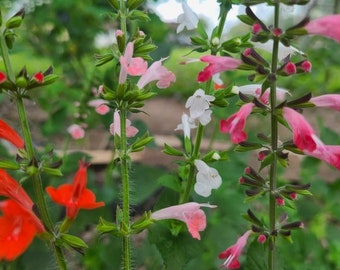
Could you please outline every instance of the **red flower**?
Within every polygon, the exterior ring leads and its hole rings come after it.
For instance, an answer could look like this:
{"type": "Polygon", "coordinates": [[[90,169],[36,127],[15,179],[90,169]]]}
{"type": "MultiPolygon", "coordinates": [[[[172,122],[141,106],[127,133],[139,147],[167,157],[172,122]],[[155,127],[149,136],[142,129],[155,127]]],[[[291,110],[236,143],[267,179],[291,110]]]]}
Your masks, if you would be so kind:
{"type": "Polygon", "coordinates": [[[18,148],[24,148],[24,142],[21,138],[16,132],[16,131],[11,128],[7,123],[0,119],[0,138],[4,139],[8,141],[18,148]]]}
{"type": "Polygon", "coordinates": [[[6,81],[7,79],[7,78],[6,74],[0,71],[0,84],[6,81]]]}
{"type": "Polygon", "coordinates": [[[0,261],[3,259],[8,261],[12,261],[22,254],[28,247],[31,243],[35,235],[44,231],[43,227],[41,223],[36,223],[37,218],[33,213],[24,208],[19,204],[13,200],[7,200],[0,202],[0,208],[3,214],[0,218],[0,261]]]}
{"type": "Polygon", "coordinates": [[[41,233],[45,231],[44,226],[32,210],[34,204],[23,188],[9,175],[4,170],[0,169],[0,196],[8,197],[11,199],[0,202],[0,209],[3,214],[0,218],[0,261],[3,259],[8,261],[13,260],[24,252],[30,244],[37,233],[41,233]]]}
{"type": "Polygon", "coordinates": [[[81,209],[91,209],[100,207],[104,206],[104,202],[96,202],[94,193],[90,190],[86,188],[87,180],[87,169],[88,165],[83,162],[80,162],[78,171],[75,176],[72,184],[63,184],[56,188],[50,186],[46,188],[46,191],[54,202],[55,202],[66,207],[66,214],[69,219],[75,219],[80,208],[81,209]]]}

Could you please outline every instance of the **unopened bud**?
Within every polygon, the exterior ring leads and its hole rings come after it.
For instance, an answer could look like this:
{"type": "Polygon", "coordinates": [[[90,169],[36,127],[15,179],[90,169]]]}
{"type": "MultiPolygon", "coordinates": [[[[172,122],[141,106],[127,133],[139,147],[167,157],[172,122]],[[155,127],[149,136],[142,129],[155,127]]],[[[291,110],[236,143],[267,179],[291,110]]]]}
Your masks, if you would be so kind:
{"type": "Polygon", "coordinates": [[[258,34],[262,29],[262,28],[261,24],[256,22],[256,23],[253,24],[252,29],[252,33],[254,34],[258,34]]]}
{"type": "Polygon", "coordinates": [[[281,197],[277,197],[276,199],[276,203],[280,206],[284,206],[285,204],[285,202],[283,198],[281,197]]]}
{"type": "Polygon", "coordinates": [[[289,62],[284,66],[284,70],[287,75],[291,75],[296,73],[296,65],[294,63],[290,62],[289,62]]]}
{"type": "Polygon", "coordinates": [[[267,239],[266,235],[262,234],[260,235],[259,236],[257,239],[258,242],[262,244],[265,243],[265,242],[267,239]]]}
{"type": "Polygon", "coordinates": [[[214,37],[211,41],[211,44],[214,46],[218,46],[220,43],[220,39],[218,37],[214,37]]]}

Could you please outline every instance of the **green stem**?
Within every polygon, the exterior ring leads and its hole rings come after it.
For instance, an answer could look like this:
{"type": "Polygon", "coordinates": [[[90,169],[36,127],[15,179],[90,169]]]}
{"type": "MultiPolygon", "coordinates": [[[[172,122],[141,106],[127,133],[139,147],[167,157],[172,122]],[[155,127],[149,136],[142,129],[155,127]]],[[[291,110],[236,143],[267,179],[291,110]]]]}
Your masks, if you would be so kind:
{"type": "Polygon", "coordinates": [[[14,82],[15,80],[15,76],[13,70],[11,66],[11,62],[10,61],[8,52],[6,43],[3,34],[0,34],[0,41],[1,51],[4,63],[8,78],[12,81],[14,82]]]}
{"type": "MultiPolygon", "coordinates": [[[[123,222],[126,228],[130,228],[130,192],[129,173],[128,175],[129,169],[129,157],[127,151],[128,151],[127,146],[126,125],[127,113],[124,109],[120,113],[120,129],[121,127],[120,145],[121,149],[120,150],[121,170],[122,184],[122,200],[123,222]]],[[[127,234],[123,236],[122,242],[123,246],[123,264],[122,269],[127,270],[132,269],[131,262],[131,249],[130,236],[128,232],[127,234]]]]}
{"type": "MultiPolygon", "coordinates": [[[[276,109],[277,104],[276,93],[277,84],[276,81],[272,84],[270,93],[271,115],[271,144],[273,155],[273,159],[271,163],[269,175],[270,179],[269,214],[269,228],[271,233],[274,233],[270,239],[270,243],[268,251],[268,270],[274,270],[275,266],[275,238],[276,214],[276,200],[275,193],[277,182],[277,170],[278,158],[277,154],[278,144],[278,123],[276,109]]],[[[278,39],[274,39],[273,45],[271,70],[272,74],[276,75],[277,69],[278,59],[279,41],[278,39]]],[[[275,8],[274,27],[278,29],[279,23],[279,3],[275,3],[275,8]]]]}
{"type": "MultiPolygon", "coordinates": [[[[25,148],[27,152],[28,157],[32,164],[31,166],[37,166],[36,161],[32,138],[29,125],[27,116],[21,93],[25,89],[17,89],[16,98],[16,103],[21,126],[22,131],[25,143],[25,148]]],[[[44,195],[44,191],[40,174],[38,170],[32,176],[33,185],[36,198],[36,202],[40,217],[45,227],[49,233],[53,233],[53,227],[54,227],[47,208],[47,204],[44,195]]],[[[4,62],[5,67],[8,76],[11,81],[15,82],[15,76],[11,64],[7,47],[5,41],[4,36],[0,33],[0,43],[1,51],[4,62]]],[[[62,252],[60,248],[53,242],[52,244],[54,253],[59,266],[61,270],[65,270],[67,269],[64,257],[62,252]]]]}
{"type": "Polygon", "coordinates": [[[127,25],[126,20],[127,14],[125,2],[124,0],[120,0],[120,26],[122,31],[126,36],[127,32],[127,25]]]}
{"type": "MultiPolygon", "coordinates": [[[[181,197],[180,202],[181,203],[183,203],[188,202],[192,187],[193,187],[195,180],[195,165],[192,163],[190,166],[190,168],[188,176],[188,180],[187,180],[184,192],[181,197]]],[[[196,135],[196,138],[193,152],[192,157],[193,161],[198,158],[202,139],[203,135],[204,128],[205,127],[200,124],[199,124],[196,135]]]]}

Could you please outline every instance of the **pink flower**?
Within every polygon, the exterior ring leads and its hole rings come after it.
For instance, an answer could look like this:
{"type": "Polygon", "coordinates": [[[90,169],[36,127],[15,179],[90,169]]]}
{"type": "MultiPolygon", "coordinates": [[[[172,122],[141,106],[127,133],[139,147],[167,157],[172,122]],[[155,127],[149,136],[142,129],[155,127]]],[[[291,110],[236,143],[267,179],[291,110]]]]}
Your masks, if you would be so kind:
{"type": "Polygon", "coordinates": [[[307,73],[311,72],[312,67],[312,63],[311,62],[306,60],[307,61],[304,61],[298,66],[301,67],[302,70],[307,73]]]}
{"type": "Polygon", "coordinates": [[[340,170],[340,146],[334,145],[326,145],[316,136],[314,131],[312,128],[303,116],[294,110],[286,107],[283,110],[283,114],[288,123],[292,129],[293,133],[293,140],[295,145],[307,155],[311,156],[324,161],[340,170]]]}
{"type": "Polygon", "coordinates": [[[311,98],[310,101],[312,103],[319,107],[327,107],[340,111],[340,94],[325,94],[327,95],[323,95],[311,98]]]}
{"type": "Polygon", "coordinates": [[[210,64],[208,66],[204,68],[204,70],[199,73],[197,79],[198,82],[204,82],[210,79],[213,75],[224,71],[233,70],[239,67],[242,63],[242,61],[231,57],[225,56],[221,56],[207,55],[200,58],[200,61],[205,62],[210,64]]]}
{"type": "MultiPolygon", "coordinates": [[[[115,110],[113,118],[113,122],[110,126],[110,132],[112,135],[116,135],[121,136],[120,118],[119,111],[117,110],[115,110]]],[[[133,137],[138,133],[138,129],[133,126],[131,126],[131,121],[127,119],[126,122],[126,135],[129,139],[129,137],[133,137]]]]}
{"type": "Polygon", "coordinates": [[[147,84],[153,81],[158,81],[156,85],[157,85],[158,88],[168,88],[171,82],[175,82],[176,80],[175,74],[167,69],[166,67],[162,66],[162,61],[166,60],[165,59],[161,59],[161,60],[154,62],[147,70],[142,76],[139,80],[137,84],[138,88],[140,89],[144,88],[147,84]]]}
{"type": "Polygon", "coordinates": [[[225,268],[226,269],[238,269],[240,266],[240,262],[237,260],[240,255],[247,242],[247,240],[249,236],[252,232],[253,231],[249,230],[238,239],[236,243],[228,248],[224,251],[219,254],[219,259],[226,259],[224,263],[220,266],[225,268]]]}
{"type": "Polygon", "coordinates": [[[213,208],[217,206],[206,204],[201,204],[193,202],[183,204],[169,207],[157,211],[151,214],[151,218],[155,220],[174,219],[179,220],[186,223],[188,229],[193,238],[200,240],[200,236],[199,232],[204,230],[206,227],[206,217],[204,211],[199,208],[202,207],[208,207],[213,208]]]}
{"type": "Polygon", "coordinates": [[[220,121],[220,131],[223,133],[230,133],[231,135],[231,139],[233,143],[238,143],[242,142],[246,140],[247,136],[244,130],[246,119],[250,114],[251,113],[254,106],[254,104],[252,103],[247,103],[242,106],[238,112],[232,115],[227,119],[224,119],[220,121]]]}
{"type": "Polygon", "coordinates": [[[133,58],[133,47],[135,45],[131,42],[129,42],[126,47],[124,56],[121,56],[120,59],[121,68],[119,78],[119,84],[121,84],[125,83],[128,74],[132,76],[137,76],[141,75],[145,73],[147,69],[147,62],[142,58],[141,57],[137,57],[133,58]]]}
{"type": "Polygon", "coordinates": [[[106,104],[110,103],[109,102],[105,100],[101,99],[96,99],[89,101],[88,104],[91,107],[95,107],[95,110],[98,114],[103,115],[107,114],[110,110],[110,109],[106,104]]]}
{"type": "Polygon", "coordinates": [[[69,126],[67,130],[68,132],[72,137],[72,138],[76,140],[84,138],[85,134],[85,131],[80,125],[76,124],[71,124],[73,125],[69,126]]]}
{"type": "Polygon", "coordinates": [[[335,40],[340,43],[340,14],[335,14],[337,15],[330,15],[319,18],[311,21],[306,25],[304,27],[308,34],[313,34],[325,36],[335,40]]]}
{"type": "Polygon", "coordinates": [[[306,150],[310,152],[314,151],[316,149],[316,145],[315,138],[316,136],[314,131],[310,125],[302,115],[294,110],[290,108],[286,107],[283,108],[283,112],[284,118],[285,118],[292,129],[293,133],[293,139],[294,143],[298,148],[302,150],[306,150]]]}

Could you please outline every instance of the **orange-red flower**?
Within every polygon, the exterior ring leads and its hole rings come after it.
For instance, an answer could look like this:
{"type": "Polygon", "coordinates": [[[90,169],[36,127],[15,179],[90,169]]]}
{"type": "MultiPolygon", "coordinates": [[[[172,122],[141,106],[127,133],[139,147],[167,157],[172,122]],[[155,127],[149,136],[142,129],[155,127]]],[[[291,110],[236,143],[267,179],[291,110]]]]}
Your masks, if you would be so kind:
{"type": "Polygon", "coordinates": [[[2,215],[0,218],[0,261],[5,260],[9,261],[13,260],[22,254],[30,244],[36,234],[44,232],[45,229],[42,223],[32,210],[34,204],[23,188],[19,185],[20,184],[4,171],[5,170],[0,169],[0,196],[4,196],[10,198],[10,199],[0,202],[0,208],[2,215]]]}
{"type": "Polygon", "coordinates": [[[0,138],[4,139],[8,141],[18,148],[24,148],[24,142],[21,137],[17,134],[15,130],[10,127],[7,123],[0,119],[0,138]]]}
{"type": "Polygon", "coordinates": [[[66,214],[69,219],[75,219],[80,208],[81,209],[91,209],[100,207],[104,206],[104,202],[96,202],[95,194],[90,190],[86,188],[87,180],[87,169],[88,165],[83,162],[80,162],[78,171],[75,176],[72,184],[63,184],[56,188],[50,186],[46,188],[46,191],[54,202],[55,202],[66,207],[66,214]]]}

